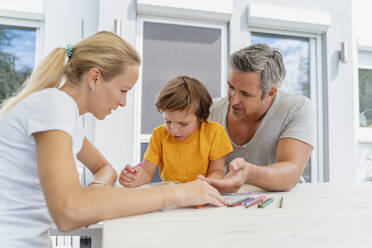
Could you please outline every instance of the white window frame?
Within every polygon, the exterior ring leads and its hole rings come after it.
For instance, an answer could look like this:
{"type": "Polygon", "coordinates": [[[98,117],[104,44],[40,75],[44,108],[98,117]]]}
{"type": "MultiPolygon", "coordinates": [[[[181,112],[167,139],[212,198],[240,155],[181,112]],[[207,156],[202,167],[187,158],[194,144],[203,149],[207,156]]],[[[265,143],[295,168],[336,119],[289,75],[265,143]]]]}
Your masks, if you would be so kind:
{"type": "Polygon", "coordinates": [[[324,115],[325,109],[323,95],[324,76],[323,73],[324,68],[323,64],[322,41],[322,36],[327,30],[331,24],[331,16],[328,12],[271,5],[251,3],[247,6],[247,24],[250,32],[273,34],[309,38],[310,44],[310,92],[316,115],[314,125],[316,129],[315,132],[314,148],[312,152],[311,167],[311,178],[312,182],[324,182],[326,178],[330,178],[327,171],[330,169],[325,167],[325,156],[327,156],[325,151],[324,140],[325,133],[324,126],[324,115]]]}
{"type": "Polygon", "coordinates": [[[32,28],[36,29],[36,33],[35,56],[35,61],[34,65],[36,66],[40,61],[42,57],[43,53],[44,43],[44,15],[39,13],[33,13],[20,11],[6,10],[0,10],[0,25],[9,27],[10,28],[14,27],[15,28],[32,28]]]}
{"type": "Polygon", "coordinates": [[[372,143],[372,128],[362,127],[360,127],[360,122],[359,115],[360,111],[359,98],[359,69],[367,69],[372,70],[372,39],[367,39],[363,38],[365,39],[359,39],[358,42],[358,61],[356,70],[358,76],[358,80],[356,80],[357,85],[356,98],[357,100],[355,106],[355,111],[357,114],[357,125],[358,141],[362,143],[372,143]]]}
{"type": "Polygon", "coordinates": [[[277,30],[261,28],[251,28],[248,30],[252,33],[279,35],[305,38],[309,39],[310,51],[309,53],[310,57],[310,97],[314,106],[315,114],[314,124],[315,130],[314,148],[312,152],[311,161],[311,183],[324,182],[324,146],[323,107],[324,109],[323,100],[323,75],[322,70],[323,66],[322,59],[322,38],[320,34],[302,33],[303,32],[277,30]]]}
{"type": "MultiPolygon", "coordinates": [[[[161,17],[138,15],[137,18],[137,34],[136,47],[142,59],[143,57],[143,27],[145,22],[168,24],[189,26],[196,27],[212,28],[221,30],[221,87],[221,96],[227,95],[227,87],[226,85],[227,77],[227,23],[219,23],[204,21],[199,21],[188,19],[161,17]]],[[[134,143],[133,156],[133,163],[135,164],[139,162],[141,154],[141,143],[148,143],[151,137],[151,134],[141,134],[141,123],[142,95],[142,64],[140,67],[139,79],[135,88],[134,119],[134,138],[133,145],[134,143]]]]}

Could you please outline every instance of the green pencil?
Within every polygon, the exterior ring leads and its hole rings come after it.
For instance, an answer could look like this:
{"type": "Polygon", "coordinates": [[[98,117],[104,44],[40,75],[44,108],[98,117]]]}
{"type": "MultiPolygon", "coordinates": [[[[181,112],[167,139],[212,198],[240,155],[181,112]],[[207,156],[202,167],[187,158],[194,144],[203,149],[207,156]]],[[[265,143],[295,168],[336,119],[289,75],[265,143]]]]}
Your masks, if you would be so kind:
{"type": "Polygon", "coordinates": [[[267,199],[258,205],[258,208],[264,208],[265,207],[274,201],[274,198],[269,198],[267,199]]]}
{"type": "Polygon", "coordinates": [[[280,200],[280,203],[279,208],[283,208],[283,201],[284,197],[282,196],[280,200]]]}

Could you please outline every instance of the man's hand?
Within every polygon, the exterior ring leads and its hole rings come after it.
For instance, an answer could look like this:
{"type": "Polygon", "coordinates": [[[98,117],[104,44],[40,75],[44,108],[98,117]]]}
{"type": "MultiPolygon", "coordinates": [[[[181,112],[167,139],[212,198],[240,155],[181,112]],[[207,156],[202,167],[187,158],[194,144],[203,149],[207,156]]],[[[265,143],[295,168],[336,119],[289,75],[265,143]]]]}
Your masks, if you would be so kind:
{"type": "Polygon", "coordinates": [[[226,176],[222,179],[207,178],[201,175],[198,176],[198,178],[207,182],[211,185],[216,188],[222,193],[232,193],[237,192],[240,188],[247,180],[249,173],[250,168],[250,164],[246,162],[243,158],[237,158],[233,160],[232,160],[229,165],[230,169],[229,173],[225,175],[226,176]]]}

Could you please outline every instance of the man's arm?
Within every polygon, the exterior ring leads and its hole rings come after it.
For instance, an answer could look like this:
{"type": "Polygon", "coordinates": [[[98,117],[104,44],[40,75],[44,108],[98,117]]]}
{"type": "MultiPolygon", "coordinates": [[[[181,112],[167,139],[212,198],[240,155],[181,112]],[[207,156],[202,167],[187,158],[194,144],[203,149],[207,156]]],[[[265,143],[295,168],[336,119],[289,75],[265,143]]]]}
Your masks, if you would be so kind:
{"type": "Polygon", "coordinates": [[[291,138],[283,138],[279,140],[276,155],[276,163],[265,166],[259,166],[247,163],[248,170],[246,174],[246,178],[245,183],[253,185],[268,191],[289,191],[297,184],[310,157],[312,150],[312,146],[302,141],[291,138]]]}
{"type": "Polygon", "coordinates": [[[302,141],[291,138],[283,138],[279,140],[276,155],[276,163],[264,166],[255,165],[247,162],[242,158],[237,158],[230,162],[230,172],[222,179],[206,178],[200,175],[198,178],[206,181],[210,184],[215,187],[221,192],[229,193],[237,191],[244,183],[253,185],[267,191],[289,191],[297,184],[302,173],[311,154],[312,146],[302,141]]]}

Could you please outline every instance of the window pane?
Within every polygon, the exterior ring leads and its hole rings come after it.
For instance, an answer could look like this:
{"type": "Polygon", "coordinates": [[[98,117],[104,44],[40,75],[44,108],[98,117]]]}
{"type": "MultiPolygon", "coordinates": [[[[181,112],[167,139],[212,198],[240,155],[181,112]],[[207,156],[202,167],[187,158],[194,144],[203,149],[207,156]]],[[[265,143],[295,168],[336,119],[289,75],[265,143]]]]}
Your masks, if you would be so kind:
{"type": "Polygon", "coordinates": [[[289,93],[301,94],[306,96],[310,98],[310,72],[309,68],[310,64],[310,44],[307,38],[294,37],[288,36],[270,35],[254,33],[252,35],[252,44],[262,43],[266,43],[272,47],[279,49],[281,51],[286,69],[286,75],[285,79],[280,88],[282,90],[289,93]]]}
{"type": "MultiPolygon", "coordinates": [[[[155,171],[151,181],[151,183],[159,182],[162,181],[159,174],[159,170],[160,166],[157,166],[156,171],[155,171]]],[[[146,152],[148,145],[148,143],[141,143],[141,161],[143,161],[144,157],[144,153],[146,152]]]]}
{"type": "MultiPolygon", "coordinates": [[[[282,83],[280,89],[288,93],[305,95],[310,98],[310,44],[309,40],[310,39],[290,36],[272,35],[267,34],[253,33],[252,36],[252,44],[265,43],[280,50],[282,54],[286,70],[286,75],[285,79],[282,83]]],[[[308,162],[302,175],[306,182],[311,182],[311,158],[308,162]]]]}
{"type": "Polygon", "coordinates": [[[0,103],[7,98],[13,93],[22,85],[26,78],[31,72],[34,66],[35,57],[36,29],[22,29],[0,26],[0,103]]]}
{"type": "Polygon", "coordinates": [[[151,134],[153,128],[163,123],[162,117],[155,109],[154,104],[156,96],[164,84],[170,79],[176,76],[187,75],[195,77],[201,80],[208,88],[213,97],[220,96],[221,82],[221,30],[216,28],[209,28],[169,24],[144,22],[143,35],[143,63],[142,86],[141,134],[151,134]]]}
{"type": "Polygon", "coordinates": [[[359,69],[359,97],[360,119],[360,127],[367,127],[372,128],[372,69],[359,69]]]}

